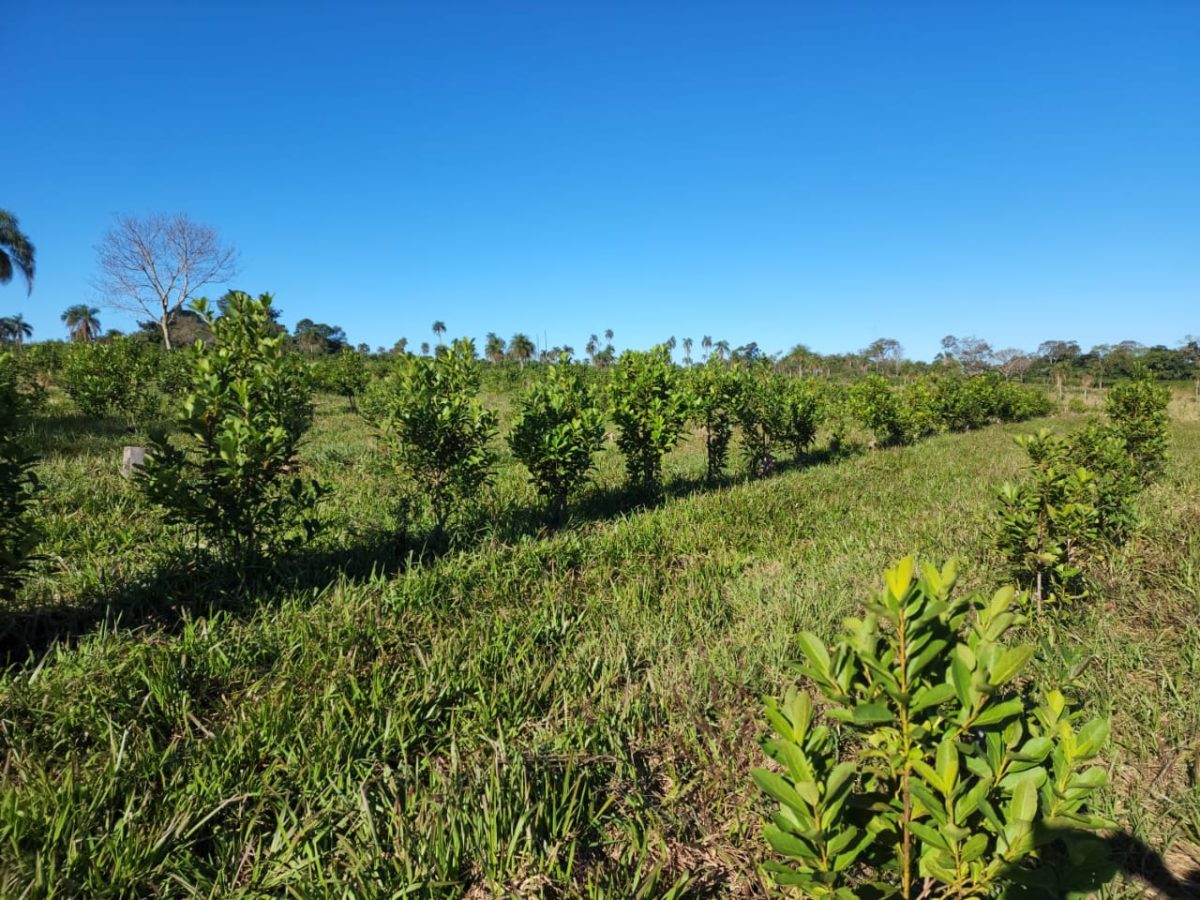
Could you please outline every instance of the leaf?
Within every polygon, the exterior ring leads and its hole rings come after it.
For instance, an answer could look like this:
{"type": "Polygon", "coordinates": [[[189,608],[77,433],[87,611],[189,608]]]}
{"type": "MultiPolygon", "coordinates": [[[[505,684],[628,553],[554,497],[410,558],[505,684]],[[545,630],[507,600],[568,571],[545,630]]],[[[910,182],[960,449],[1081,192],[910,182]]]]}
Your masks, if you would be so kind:
{"type": "Polygon", "coordinates": [[[894,713],[882,704],[874,703],[856,705],[853,711],[853,721],[858,724],[875,724],[894,721],[894,713]]]}
{"type": "Polygon", "coordinates": [[[916,694],[909,706],[911,712],[916,712],[931,706],[935,706],[954,698],[956,694],[956,687],[949,683],[942,683],[922,690],[916,694]]]}
{"type": "Polygon", "coordinates": [[[1031,645],[1022,645],[1006,650],[994,664],[989,677],[989,683],[993,686],[1000,686],[1007,683],[1021,671],[1033,654],[1035,648],[1031,645]]]}
{"type": "Polygon", "coordinates": [[[973,724],[980,727],[997,723],[1022,712],[1024,708],[1023,701],[1019,698],[1014,698],[1005,702],[988,707],[974,720],[973,724]]]}
{"type": "Polygon", "coordinates": [[[794,809],[808,813],[808,806],[797,792],[786,780],[776,773],[756,767],[751,773],[753,778],[762,790],[778,802],[794,809]]]}
{"type": "Polygon", "coordinates": [[[801,650],[809,661],[818,672],[828,676],[830,668],[830,657],[823,643],[815,634],[805,631],[800,634],[797,639],[801,650]]]}

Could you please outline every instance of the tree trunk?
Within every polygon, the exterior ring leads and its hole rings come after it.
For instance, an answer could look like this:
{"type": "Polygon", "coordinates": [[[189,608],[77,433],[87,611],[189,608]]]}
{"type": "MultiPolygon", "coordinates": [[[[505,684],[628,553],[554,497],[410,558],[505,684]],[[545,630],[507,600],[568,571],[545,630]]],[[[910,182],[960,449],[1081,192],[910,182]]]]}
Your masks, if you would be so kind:
{"type": "Polygon", "coordinates": [[[164,305],[164,311],[160,321],[160,326],[164,343],[164,348],[169,351],[172,349],[169,331],[169,314],[164,305]]]}

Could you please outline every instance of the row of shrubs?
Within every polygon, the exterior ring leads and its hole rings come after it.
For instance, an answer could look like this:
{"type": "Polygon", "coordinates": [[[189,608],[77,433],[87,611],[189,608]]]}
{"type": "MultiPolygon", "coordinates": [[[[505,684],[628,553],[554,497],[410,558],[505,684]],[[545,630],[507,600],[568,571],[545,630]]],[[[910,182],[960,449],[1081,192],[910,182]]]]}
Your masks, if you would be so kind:
{"type": "Polygon", "coordinates": [[[777,766],[752,772],[758,786],[779,805],[763,832],[771,848],[788,862],[770,862],[765,867],[775,880],[813,898],[910,897],[1088,897],[1116,875],[1112,852],[1098,832],[1118,827],[1088,808],[1107,781],[1106,769],[1095,762],[1107,739],[1110,724],[1102,718],[1084,722],[1059,689],[1037,690],[1025,674],[1036,648],[1004,640],[1049,599],[1063,601],[1082,594],[1082,566],[1127,538],[1136,524],[1135,495],[1161,471],[1167,456],[1167,392],[1145,378],[1111,388],[1105,405],[1109,418],[1062,437],[1044,430],[1019,440],[1031,458],[1027,479],[1002,489],[997,543],[1028,594],[1006,586],[991,596],[954,596],[955,567],[917,569],[909,558],[886,572],[883,592],[866,604],[866,617],[846,619],[845,632],[831,650],[810,632],[800,634],[801,673],[820,697],[794,689],[765,703],[771,733],[763,748],[777,766]]]}
{"type": "MultiPolygon", "coordinates": [[[[210,545],[235,558],[270,553],[282,545],[311,537],[319,527],[318,506],[327,490],[296,472],[296,448],[313,420],[313,390],[318,386],[345,395],[376,428],[387,454],[425,497],[439,539],[452,516],[469,508],[496,471],[497,416],[480,401],[481,367],[471,340],[458,340],[432,357],[400,355],[383,378],[370,378],[360,354],[346,353],[310,363],[288,349],[270,317],[271,297],[234,293],[221,317],[202,300],[195,307],[214,333],[212,342],[170,355],[142,341],[117,340],[67,349],[57,377],[81,409],[93,415],[120,414],[131,423],[151,421],[164,396],[175,409],[183,444],[151,427],[148,460],[138,475],[145,496],[165,509],[168,522],[196,529],[210,545]]],[[[850,422],[857,419],[884,443],[905,443],[939,430],[957,430],[1044,413],[1049,409],[1044,394],[993,377],[922,379],[898,390],[875,376],[848,387],[780,375],[767,363],[737,364],[716,359],[687,370],[674,365],[665,346],[648,351],[628,351],[604,374],[565,361],[540,367],[517,402],[517,414],[506,440],[515,458],[523,464],[552,515],[561,515],[586,484],[612,421],[631,487],[649,497],[663,490],[663,459],[692,426],[704,433],[708,476],[715,480],[727,472],[735,432],[751,476],[769,475],[784,453],[801,460],[822,427],[828,427],[835,449],[845,441],[850,422]]],[[[18,493],[27,498],[32,482],[25,481],[18,493]]]]}

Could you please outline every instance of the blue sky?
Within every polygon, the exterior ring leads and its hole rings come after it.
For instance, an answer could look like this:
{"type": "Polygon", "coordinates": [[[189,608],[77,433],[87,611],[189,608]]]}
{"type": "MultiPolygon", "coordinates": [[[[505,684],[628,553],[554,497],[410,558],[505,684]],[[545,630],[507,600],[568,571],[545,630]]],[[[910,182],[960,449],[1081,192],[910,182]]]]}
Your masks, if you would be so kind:
{"type": "MultiPolygon", "coordinates": [[[[930,357],[944,334],[979,335],[996,345],[1032,348],[1045,338],[1173,344],[1200,329],[1200,14],[1199,3],[562,3],[39,2],[4,11],[8,88],[2,120],[0,206],[15,212],[39,251],[33,296],[16,283],[0,289],[0,314],[22,311],[41,337],[66,335],[58,316],[71,303],[93,301],[94,245],[115,212],[183,211],[216,227],[242,251],[242,289],[274,292],[288,324],[305,317],[341,325],[356,344],[431,340],[431,321],[444,319],[451,335],[522,331],[581,350],[590,333],[612,327],[620,347],[706,334],[779,352],[801,341],[822,352],[859,349],[880,335],[898,338],[912,357],[930,357]]],[[[104,326],[129,327],[130,318],[106,311],[104,326]]]]}

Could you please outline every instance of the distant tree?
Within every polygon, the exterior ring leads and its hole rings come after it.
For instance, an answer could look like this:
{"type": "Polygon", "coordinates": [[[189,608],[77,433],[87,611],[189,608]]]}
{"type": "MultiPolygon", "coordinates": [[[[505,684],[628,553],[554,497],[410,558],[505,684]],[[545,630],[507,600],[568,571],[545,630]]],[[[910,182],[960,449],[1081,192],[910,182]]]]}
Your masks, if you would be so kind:
{"type": "Polygon", "coordinates": [[[730,359],[736,362],[757,362],[765,359],[765,355],[757,343],[752,341],[733,350],[730,359]]]}
{"type": "Polygon", "coordinates": [[[718,359],[723,360],[727,358],[730,353],[730,343],[726,340],[720,340],[713,345],[718,359]]]}
{"type": "Polygon", "coordinates": [[[614,333],[612,329],[606,329],[604,333],[606,341],[612,341],[614,337],[614,333]]]}
{"type": "Polygon", "coordinates": [[[493,332],[489,332],[486,337],[484,352],[485,357],[490,361],[494,363],[501,362],[504,358],[506,349],[506,345],[505,341],[493,332]]]}
{"type": "Polygon", "coordinates": [[[797,344],[779,361],[778,365],[781,370],[797,375],[802,376],[807,373],[812,374],[822,366],[822,357],[803,344],[797,344]]]}
{"type": "Polygon", "coordinates": [[[421,356],[429,356],[430,346],[428,342],[422,342],[420,346],[421,356]]]}
{"type": "Polygon", "coordinates": [[[98,318],[99,309],[85,304],[78,304],[70,307],[62,314],[61,320],[66,326],[72,341],[88,343],[93,341],[99,336],[101,329],[101,324],[98,318]]]}
{"type": "Polygon", "coordinates": [[[713,342],[712,337],[708,335],[703,335],[701,342],[701,348],[707,352],[711,350],[713,346],[713,342]]]}
{"type": "Polygon", "coordinates": [[[993,360],[993,349],[987,341],[973,336],[959,338],[949,334],[941,340],[944,362],[956,361],[965,374],[976,374],[987,369],[993,360]]]}
{"type": "Polygon", "coordinates": [[[669,351],[673,352],[677,345],[676,337],[673,335],[666,340],[665,345],[669,351]]]}
{"type": "Polygon", "coordinates": [[[994,362],[1005,377],[1009,379],[1015,377],[1021,380],[1034,362],[1027,354],[1016,348],[1006,348],[994,352],[994,362]]]}
{"type": "Polygon", "coordinates": [[[306,318],[297,322],[294,332],[294,340],[297,348],[304,352],[316,355],[340,352],[348,343],[345,333],[340,327],[314,322],[310,319],[306,318]]]}
{"type": "Polygon", "coordinates": [[[522,365],[533,357],[535,350],[535,346],[529,337],[523,333],[518,333],[513,335],[509,342],[509,355],[514,359],[520,362],[522,365]]]}
{"type": "Polygon", "coordinates": [[[894,338],[878,338],[862,351],[863,356],[875,363],[877,367],[883,367],[885,363],[891,363],[894,373],[898,375],[904,356],[903,346],[894,338]]]}
{"type": "Polygon", "coordinates": [[[171,349],[170,321],[204,285],[227,283],[237,272],[236,249],[223,243],[213,228],[193,221],[184,214],[155,214],[144,218],[127,215],[118,215],[114,224],[97,245],[99,272],[95,284],[109,306],[121,310],[146,313],[159,323],[164,348],[171,349]]]}
{"type": "Polygon", "coordinates": [[[36,254],[34,246],[27,236],[20,230],[16,216],[6,210],[0,209],[0,284],[7,284],[11,282],[15,272],[19,270],[27,284],[27,294],[31,293],[35,272],[35,258],[36,254]]]}
{"type": "Polygon", "coordinates": [[[1036,353],[1051,365],[1064,361],[1070,361],[1080,355],[1080,347],[1076,341],[1052,340],[1041,342],[1036,353]]]}
{"type": "Polygon", "coordinates": [[[596,358],[600,348],[599,338],[596,334],[592,334],[585,345],[585,351],[589,357],[589,361],[594,365],[596,364],[596,358]]]}
{"type": "Polygon", "coordinates": [[[371,350],[370,346],[366,343],[359,343],[356,349],[359,354],[365,356],[370,354],[371,350]]]}
{"type": "Polygon", "coordinates": [[[21,313],[11,316],[0,318],[0,344],[7,344],[19,346],[23,344],[26,339],[31,337],[33,333],[33,326],[25,320],[21,313]]]}
{"type": "Polygon", "coordinates": [[[391,351],[393,355],[404,355],[407,351],[408,341],[406,337],[402,337],[396,341],[391,351]]]}
{"type": "Polygon", "coordinates": [[[432,326],[432,330],[437,338],[438,339],[438,343],[440,346],[442,342],[441,337],[446,331],[446,326],[444,322],[440,320],[436,320],[432,326]]]}
{"type": "Polygon", "coordinates": [[[684,361],[685,365],[691,366],[693,361],[691,356],[693,345],[693,339],[690,337],[685,337],[682,342],[682,344],[684,351],[684,361]]]}

